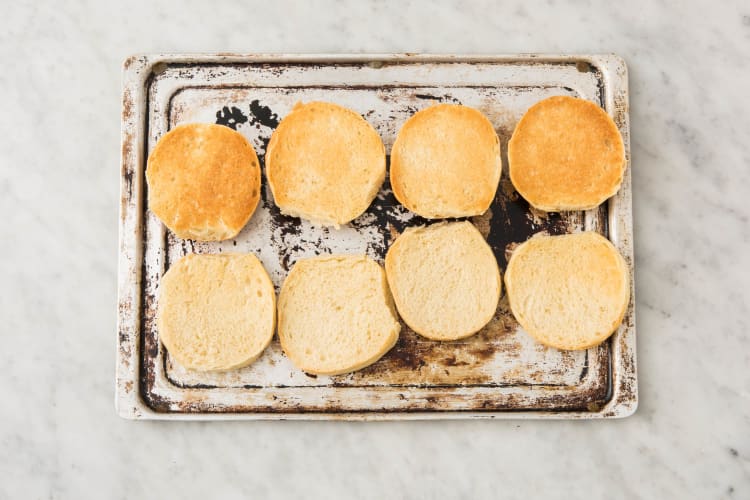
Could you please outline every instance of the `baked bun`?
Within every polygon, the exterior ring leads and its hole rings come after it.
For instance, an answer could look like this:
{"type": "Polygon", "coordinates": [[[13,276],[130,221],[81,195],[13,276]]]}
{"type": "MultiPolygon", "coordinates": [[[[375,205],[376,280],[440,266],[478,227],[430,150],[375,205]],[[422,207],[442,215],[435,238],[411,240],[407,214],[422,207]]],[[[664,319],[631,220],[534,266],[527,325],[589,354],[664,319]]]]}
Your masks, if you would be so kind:
{"type": "Polygon", "coordinates": [[[174,233],[181,238],[208,241],[217,241],[232,238],[238,234],[253,214],[260,198],[260,186],[261,174],[258,159],[252,145],[239,133],[222,125],[193,123],[178,126],[161,137],[148,158],[146,174],[148,185],[148,201],[150,210],[174,233]]]}
{"type": "Polygon", "coordinates": [[[570,350],[586,349],[597,345],[605,340],[615,331],[622,321],[630,299],[629,275],[627,266],[623,258],[609,240],[594,231],[557,236],[536,235],[518,247],[513,251],[505,273],[505,281],[510,307],[515,318],[525,331],[542,344],[559,349],[570,350]]]}
{"type": "Polygon", "coordinates": [[[499,140],[491,122],[476,109],[459,105],[439,104],[417,112],[402,127],[392,148],[390,171],[390,181],[395,196],[400,203],[413,212],[428,219],[482,215],[489,207],[495,196],[502,169],[499,140]]]}
{"type": "Polygon", "coordinates": [[[311,102],[307,104],[298,104],[289,115],[284,118],[274,132],[269,143],[265,160],[268,181],[276,204],[283,213],[303,218],[319,224],[336,226],[347,223],[361,215],[368,207],[377,194],[385,178],[386,167],[385,150],[382,140],[373,127],[354,111],[334,104],[322,102],[311,102]]]}
{"type": "Polygon", "coordinates": [[[420,335],[435,340],[454,340],[470,336],[478,331],[492,319],[496,311],[501,292],[501,278],[496,259],[492,251],[476,227],[469,222],[454,222],[407,229],[397,238],[386,255],[385,266],[388,280],[398,312],[406,324],[420,335]]]}
{"type": "Polygon", "coordinates": [[[622,138],[612,118],[596,104],[582,99],[564,96],[554,96],[541,101],[529,108],[517,125],[508,145],[509,176],[517,192],[538,210],[548,211],[587,210],[596,207],[616,193],[622,182],[625,164],[625,154],[622,138]]]}
{"type": "Polygon", "coordinates": [[[311,258],[298,261],[289,273],[280,292],[278,308],[278,332],[283,350],[296,366],[308,373],[330,375],[342,374],[363,368],[375,362],[396,344],[400,328],[382,267],[373,260],[363,256],[345,256],[341,255],[311,258]]]}
{"type": "Polygon", "coordinates": [[[184,257],[172,265],[162,278],[160,284],[157,323],[159,337],[171,356],[186,368],[204,371],[233,369],[247,365],[256,360],[272,340],[275,324],[275,291],[268,275],[259,260],[252,254],[193,255],[184,257]]]}

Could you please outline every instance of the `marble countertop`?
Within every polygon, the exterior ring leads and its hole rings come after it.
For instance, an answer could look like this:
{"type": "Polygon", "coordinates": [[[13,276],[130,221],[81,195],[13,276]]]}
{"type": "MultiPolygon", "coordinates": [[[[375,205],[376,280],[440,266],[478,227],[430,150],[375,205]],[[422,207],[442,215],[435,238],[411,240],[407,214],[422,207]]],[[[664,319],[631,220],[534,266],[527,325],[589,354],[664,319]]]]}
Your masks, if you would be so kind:
{"type": "Polygon", "coordinates": [[[390,498],[750,498],[750,229],[748,203],[750,192],[750,5],[746,2],[618,2],[599,7],[589,2],[358,2],[183,2],[95,2],[66,6],[46,1],[15,3],[4,10],[0,33],[2,116],[0,123],[0,211],[3,215],[0,310],[2,320],[0,442],[0,499],[9,498],[390,498]],[[640,408],[633,417],[615,421],[451,421],[366,423],[320,422],[172,423],[122,420],[114,414],[114,386],[121,62],[131,53],[167,51],[512,53],[516,52],[617,53],[628,62],[630,74],[633,196],[634,200],[640,408]]]}

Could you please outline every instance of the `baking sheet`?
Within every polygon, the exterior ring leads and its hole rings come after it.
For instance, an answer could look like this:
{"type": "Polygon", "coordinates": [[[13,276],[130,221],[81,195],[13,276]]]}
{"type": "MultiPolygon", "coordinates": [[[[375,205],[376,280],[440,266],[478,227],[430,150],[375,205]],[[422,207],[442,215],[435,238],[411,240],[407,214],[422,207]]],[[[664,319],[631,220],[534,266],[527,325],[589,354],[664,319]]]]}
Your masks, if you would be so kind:
{"type": "Polygon", "coordinates": [[[609,237],[625,257],[633,272],[626,68],[617,56],[501,56],[481,57],[384,55],[364,56],[157,55],[132,57],[125,62],[118,344],[117,397],[119,415],[130,418],[345,418],[358,419],[514,417],[592,418],[629,416],[637,406],[633,299],[619,332],[601,346],[584,351],[564,352],[538,345],[514,322],[504,293],[495,317],[479,334],[464,340],[442,343],[422,339],[404,325],[399,342],[384,358],[362,371],[340,376],[313,376],[297,370],[282,353],[277,338],[257,361],[244,369],[209,374],[187,370],[174,362],[159,341],[154,322],[159,279],[172,262],[187,253],[252,252],[260,258],[278,289],[295,260],[322,253],[365,253],[381,262],[391,241],[407,226],[428,223],[397,204],[387,182],[368,211],[343,229],[322,228],[279,213],[264,182],[259,209],[236,239],[222,242],[196,242],[178,239],[165,228],[146,207],[145,158],[160,136],[175,125],[188,122],[214,122],[235,128],[252,142],[261,160],[273,129],[298,101],[324,100],[338,103],[362,114],[379,131],[389,153],[399,127],[416,111],[438,102],[460,103],[480,109],[494,125],[501,140],[504,170],[496,198],[487,214],[472,219],[493,249],[503,271],[511,248],[541,230],[552,234],[594,229],[609,237]],[[621,190],[611,201],[593,211],[555,214],[533,211],[514,191],[507,175],[507,142],[517,121],[529,106],[546,97],[565,94],[586,98],[603,106],[614,118],[624,138],[629,167],[621,190]]]}

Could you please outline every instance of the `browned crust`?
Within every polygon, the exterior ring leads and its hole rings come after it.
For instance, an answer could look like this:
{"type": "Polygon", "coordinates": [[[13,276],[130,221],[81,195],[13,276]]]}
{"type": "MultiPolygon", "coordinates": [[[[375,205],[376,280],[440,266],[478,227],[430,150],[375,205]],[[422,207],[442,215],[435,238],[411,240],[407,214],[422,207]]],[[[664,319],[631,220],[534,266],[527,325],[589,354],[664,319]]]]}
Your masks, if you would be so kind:
{"type": "Polygon", "coordinates": [[[260,198],[260,169],[256,152],[243,135],[227,127],[213,124],[192,123],[178,126],[161,137],[148,158],[146,174],[149,190],[149,208],[171,230],[179,237],[210,241],[232,238],[243,228],[254,212],[260,198]]]}
{"type": "Polygon", "coordinates": [[[297,104],[292,112],[284,118],[274,132],[269,143],[265,160],[267,177],[276,205],[284,213],[328,225],[339,225],[349,222],[363,213],[374,199],[384,180],[386,171],[385,148],[381,138],[372,126],[354,111],[331,103],[321,102],[311,102],[306,104],[297,104]]]}
{"type": "Polygon", "coordinates": [[[554,96],[538,102],[527,111],[517,125],[508,145],[508,158],[510,178],[517,191],[535,208],[546,211],[587,210],[599,205],[618,191],[623,178],[625,163],[624,145],[620,134],[612,118],[596,104],[585,100],[566,96],[554,96]]]}
{"type": "Polygon", "coordinates": [[[394,194],[398,201],[415,213],[430,219],[481,215],[488,209],[495,196],[501,173],[501,162],[499,140],[491,122],[478,110],[462,105],[439,104],[417,112],[402,127],[393,146],[391,157],[390,178],[394,194]]]}

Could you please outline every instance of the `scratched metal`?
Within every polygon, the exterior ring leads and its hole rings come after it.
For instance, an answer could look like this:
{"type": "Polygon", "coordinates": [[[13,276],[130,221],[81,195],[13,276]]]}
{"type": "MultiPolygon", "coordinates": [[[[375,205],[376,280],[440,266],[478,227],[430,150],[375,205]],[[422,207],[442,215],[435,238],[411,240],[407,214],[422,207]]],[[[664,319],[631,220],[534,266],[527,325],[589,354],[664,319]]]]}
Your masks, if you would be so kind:
{"type": "Polygon", "coordinates": [[[166,55],[132,57],[125,62],[119,297],[117,399],[119,415],[130,418],[250,419],[267,418],[342,418],[357,419],[514,417],[591,418],[623,417],[634,412],[637,404],[633,299],[622,327],[608,342],[586,351],[564,352],[538,345],[513,320],[504,295],[492,322],[471,339],[441,343],[422,339],[404,325],[399,342],[380,361],[357,373],[339,376],[313,376],[296,369],[282,353],[277,338],[254,364],[239,370],[209,374],[188,370],[176,363],[159,341],[154,319],[160,278],[172,262],[188,253],[252,252],[261,259],[278,290],[291,266],[300,258],[325,253],[365,253],[381,262],[390,243],[405,227],[428,223],[399,206],[386,182],[368,212],[341,229],[323,228],[280,214],[264,181],[262,201],[249,223],[235,240],[207,243],[178,239],[164,227],[146,207],[145,158],[160,136],[179,123],[215,122],[237,129],[253,143],[261,161],[274,126],[300,101],[325,100],[357,110],[378,130],[389,152],[399,128],[412,113],[437,102],[461,103],[481,110],[493,123],[501,140],[504,170],[496,198],[485,216],[471,218],[493,249],[502,270],[514,246],[539,232],[554,234],[594,229],[609,237],[622,252],[633,272],[626,68],[616,56],[350,56],[166,55]],[[615,119],[625,140],[629,167],[621,190],[609,203],[589,212],[550,214],[534,211],[514,190],[507,176],[507,142],[517,121],[530,105],[548,96],[565,94],[586,98],[604,107],[615,119]]]}

